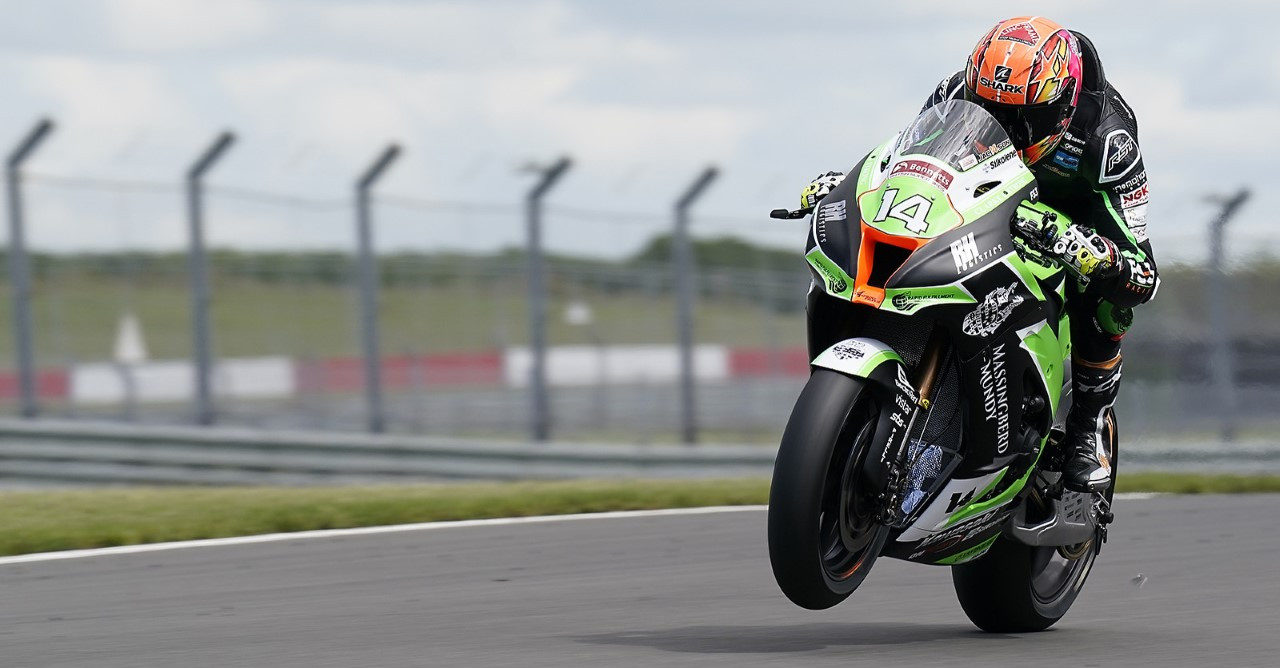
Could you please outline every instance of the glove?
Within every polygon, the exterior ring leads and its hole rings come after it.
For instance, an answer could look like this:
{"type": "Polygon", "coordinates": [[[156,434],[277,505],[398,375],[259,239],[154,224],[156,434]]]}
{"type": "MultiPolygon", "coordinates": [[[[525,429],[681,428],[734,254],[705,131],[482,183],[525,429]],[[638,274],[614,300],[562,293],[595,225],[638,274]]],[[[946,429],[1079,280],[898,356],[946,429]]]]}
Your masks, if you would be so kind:
{"type": "Polygon", "coordinates": [[[1107,280],[1117,277],[1121,272],[1122,268],[1119,250],[1115,243],[1094,231],[1072,223],[1053,239],[1047,251],[1085,284],[1095,280],[1107,280]]]}
{"type": "Polygon", "coordinates": [[[810,211],[842,181],[845,175],[841,172],[830,171],[815,178],[802,192],[800,210],[805,211],[810,211]]]}

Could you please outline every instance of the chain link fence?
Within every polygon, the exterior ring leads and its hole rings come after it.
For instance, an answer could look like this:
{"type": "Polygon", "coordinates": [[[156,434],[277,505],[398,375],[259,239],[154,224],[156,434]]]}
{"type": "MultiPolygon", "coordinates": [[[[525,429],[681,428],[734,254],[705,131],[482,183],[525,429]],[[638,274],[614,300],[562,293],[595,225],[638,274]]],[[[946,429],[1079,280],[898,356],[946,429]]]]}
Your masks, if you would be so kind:
{"type": "MultiPolygon", "coordinates": [[[[24,187],[33,258],[35,351],[41,415],[172,424],[192,423],[192,331],[181,185],[28,175],[24,187]],[[85,226],[107,231],[114,245],[73,255],[40,252],[85,226]]],[[[212,186],[206,192],[216,416],[220,425],[359,431],[366,419],[354,257],[353,203],[348,197],[323,200],[212,186]],[[236,249],[236,242],[248,229],[280,247],[273,251],[236,249]]],[[[387,195],[375,197],[375,226],[416,231],[420,245],[378,249],[382,367],[388,431],[398,433],[525,439],[531,420],[529,326],[523,208],[513,204],[428,201],[387,195]]],[[[548,375],[553,439],[638,443],[676,442],[680,432],[676,309],[669,215],[627,213],[548,205],[545,213],[548,283],[548,375]],[[591,258],[558,254],[568,236],[599,235],[597,246],[617,249],[591,258]]],[[[790,245],[771,247],[697,235],[702,217],[694,210],[696,262],[695,361],[699,433],[702,441],[775,443],[806,374],[803,303],[810,279],[800,254],[806,229],[802,223],[718,219],[749,231],[769,226],[790,245]]],[[[1208,348],[1222,323],[1205,322],[1204,270],[1196,266],[1168,265],[1159,299],[1140,310],[1126,347],[1126,382],[1118,408],[1127,441],[1193,449],[1220,442],[1225,427],[1213,397],[1208,348]]],[[[1246,446],[1268,444],[1279,425],[1280,319],[1274,306],[1280,286],[1280,266],[1264,258],[1234,267],[1228,277],[1239,406],[1231,416],[1230,435],[1246,446]]],[[[0,413],[18,413],[11,327],[0,328],[0,413]]],[[[0,312],[12,321],[8,271],[0,272],[0,312]]]]}

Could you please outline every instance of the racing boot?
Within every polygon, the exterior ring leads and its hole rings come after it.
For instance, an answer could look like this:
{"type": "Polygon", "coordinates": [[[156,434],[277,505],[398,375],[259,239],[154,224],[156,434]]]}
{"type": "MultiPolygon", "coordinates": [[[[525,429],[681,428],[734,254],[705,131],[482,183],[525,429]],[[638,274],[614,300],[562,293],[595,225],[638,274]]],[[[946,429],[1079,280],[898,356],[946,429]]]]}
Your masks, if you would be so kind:
{"type": "Polygon", "coordinates": [[[1066,437],[1067,457],[1063,466],[1063,483],[1067,489],[1079,492],[1103,492],[1110,485],[1111,465],[1109,458],[1110,440],[1114,431],[1114,415],[1112,407],[1118,394],[1121,375],[1121,356],[1117,356],[1111,360],[1099,363],[1086,361],[1078,358],[1073,360],[1073,401],[1066,423],[1066,437]]]}

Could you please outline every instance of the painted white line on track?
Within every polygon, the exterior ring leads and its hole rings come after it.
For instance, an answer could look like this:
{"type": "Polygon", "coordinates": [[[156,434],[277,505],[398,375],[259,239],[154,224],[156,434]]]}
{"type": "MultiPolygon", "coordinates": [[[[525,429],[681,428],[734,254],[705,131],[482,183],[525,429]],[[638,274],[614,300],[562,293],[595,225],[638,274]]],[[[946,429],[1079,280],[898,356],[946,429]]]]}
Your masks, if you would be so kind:
{"type": "Polygon", "coordinates": [[[1118,493],[1114,495],[1113,500],[1145,500],[1159,497],[1164,495],[1164,493],[1144,492],[1131,492],[1127,493],[1118,493]]]}
{"type": "Polygon", "coordinates": [[[606,512],[434,522],[339,529],[316,530],[170,542],[39,553],[0,557],[0,566],[16,564],[153,552],[206,547],[216,547],[301,540],[459,528],[530,524],[599,519],[612,519],[691,515],[760,511],[767,509],[765,505],[745,505],[606,512]]]}
{"type": "MultiPolygon", "coordinates": [[[[744,505],[626,511],[448,521],[292,532],[145,544],[39,553],[0,557],[0,566],[17,564],[176,550],[193,548],[230,546],[300,540],[461,528],[531,524],[600,519],[615,519],[764,511],[768,507],[763,505],[744,505]]],[[[1115,500],[1144,500],[1162,495],[1155,493],[1121,493],[1114,496],[1115,500]]]]}

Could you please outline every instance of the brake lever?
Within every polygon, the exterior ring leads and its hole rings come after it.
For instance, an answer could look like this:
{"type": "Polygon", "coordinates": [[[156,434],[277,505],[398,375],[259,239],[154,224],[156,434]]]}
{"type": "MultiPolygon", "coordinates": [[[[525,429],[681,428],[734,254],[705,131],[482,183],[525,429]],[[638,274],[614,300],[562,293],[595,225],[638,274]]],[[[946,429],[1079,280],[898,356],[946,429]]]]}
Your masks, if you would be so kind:
{"type": "Polygon", "coordinates": [[[1041,254],[1046,254],[1052,249],[1055,238],[1054,229],[1047,224],[1057,220],[1057,215],[1053,213],[1044,213],[1040,222],[1034,221],[1020,214],[1020,209],[1015,211],[1010,222],[1012,232],[1033,250],[1041,254]]]}
{"type": "Polygon", "coordinates": [[[785,209],[774,209],[769,213],[770,218],[783,220],[798,219],[805,217],[814,210],[811,208],[805,208],[792,211],[785,209]]]}

